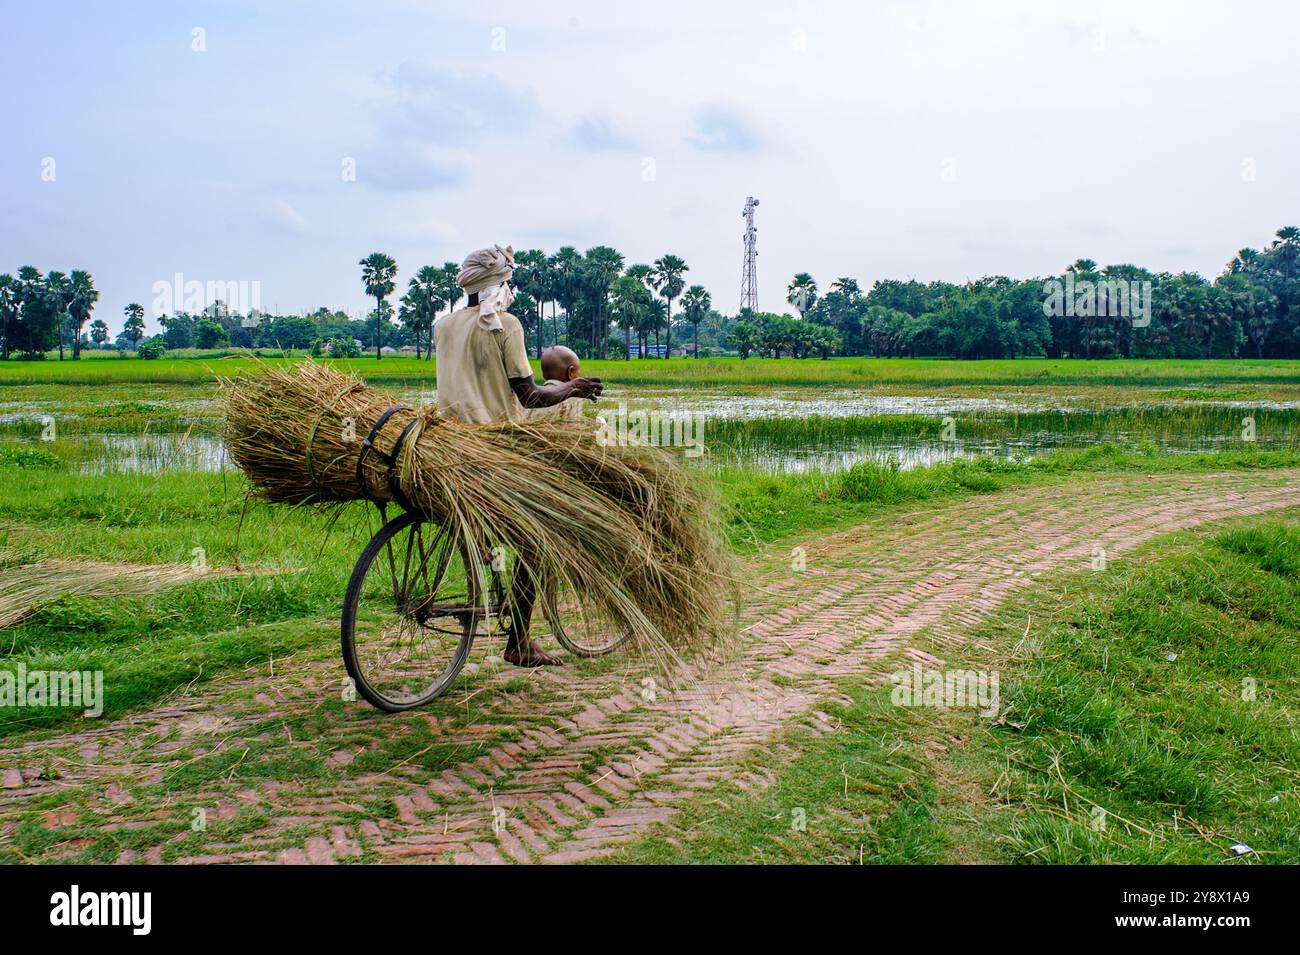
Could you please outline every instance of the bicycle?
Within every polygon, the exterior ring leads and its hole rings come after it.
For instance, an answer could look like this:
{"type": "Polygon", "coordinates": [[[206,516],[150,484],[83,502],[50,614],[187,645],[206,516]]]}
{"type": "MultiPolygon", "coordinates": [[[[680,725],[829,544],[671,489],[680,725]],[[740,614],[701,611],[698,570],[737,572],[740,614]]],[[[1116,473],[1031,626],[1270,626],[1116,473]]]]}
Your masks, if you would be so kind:
{"type": "MultiPolygon", "coordinates": [[[[502,574],[492,565],[483,581],[474,571],[476,564],[445,522],[432,521],[404,500],[395,473],[395,461],[409,426],[387,454],[374,446],[374,439],[396,407],[383,414],[363,444],[357,467],[358,479],[364,490],[363,465],[368,452],[388,461],[388,484],[404,512],[388,521],[385,505],[377,500],[382,524],[359,556],[347,586],[341,616],[342,652],[346,669],[358,692],[372,705],[387,712],[397,712],[428,704],[447,690],[464,666],[476,637],[510,616],[502,574]]],[[[552,635],[566,651],[582,657],[594,657],[614,651],[627,642],[631,633],[596,608],[585,606],[580,598],[552,580],[540,582],[538,595],[544,626],[538,636],[552,635]]]]}

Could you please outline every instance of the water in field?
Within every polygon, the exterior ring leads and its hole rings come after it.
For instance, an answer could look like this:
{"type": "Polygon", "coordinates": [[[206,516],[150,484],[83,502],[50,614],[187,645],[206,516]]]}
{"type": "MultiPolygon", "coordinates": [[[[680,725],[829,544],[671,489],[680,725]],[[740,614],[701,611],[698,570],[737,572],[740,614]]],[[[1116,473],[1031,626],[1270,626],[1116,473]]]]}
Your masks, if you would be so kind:
{"type": "MultiPolygon", "coordinates": [[[[705,453],[687,459],[707,467],[737,466],[769,472],[835,471],[861,461],[894,459],[905,469],[978,454],[1018,458],[1057,448],[1081,448],[1105,442],[1190,453],[1253,444],[1261,448],[1294,448],[1300,435],[1300,401],[1188,400],[1106,401],[1095,396],[1037,391],[902,393],[834,388],[749,388],[728,392],[714,389],[610,387],[590,411],[611,420],[644,414],[657,421],[684,421],[705,453]]],[[[12,443],[47,449],[83,473],[211,471],[232,467],[220,443],[210,391],[201,386],[165,385],[136,389],[114,386],[0,391],[0,445],[12,443]]],[[[436,400],[432,390],[409,390],[398,395],[407,404],[421,404],[436,400]]]]}
{"type": "Polygon", "coordinates": [[[65,455],[81,473],[93,474],[114,473],[158,473],[166,471],[216,471],[229,464],[221,441],[214,434],[140,433],[139,434],[88,434],[62,440],[62,448],[56,447],[55,454],[67,448],[65,455]]]}

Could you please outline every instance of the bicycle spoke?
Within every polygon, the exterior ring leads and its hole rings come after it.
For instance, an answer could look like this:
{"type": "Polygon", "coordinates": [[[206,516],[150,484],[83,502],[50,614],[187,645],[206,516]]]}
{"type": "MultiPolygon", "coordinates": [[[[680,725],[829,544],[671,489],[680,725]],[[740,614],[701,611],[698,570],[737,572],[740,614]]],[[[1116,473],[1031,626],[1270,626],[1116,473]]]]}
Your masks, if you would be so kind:
{"type": "Polygon", "coordinates": [[[401,598],[404,602],[409,596],[409,575],[411,555],[416,532],[414,527],[406,530],[406,550],[403,565],[403,572],[401,588],[401,598]]]}

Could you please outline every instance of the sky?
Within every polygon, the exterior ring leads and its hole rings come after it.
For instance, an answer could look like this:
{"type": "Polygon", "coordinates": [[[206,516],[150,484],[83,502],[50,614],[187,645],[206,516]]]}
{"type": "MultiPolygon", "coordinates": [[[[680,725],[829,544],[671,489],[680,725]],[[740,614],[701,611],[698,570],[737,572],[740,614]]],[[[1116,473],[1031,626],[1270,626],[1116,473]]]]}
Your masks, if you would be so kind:
{"type": "Polygon", "coordinates": [[[1022,277],[1057,273],[1077,258],[1215,275],[1241,246],[1264,247],[1279,226],[1300,222],[1300,133],[1295,106],[1300,5],[1286,2],[760,2],[345,2],[83,2],[6,0],[0,42],[0,89],[6,90],[0,152],[0,271],[88,269],[102,295],[96,313],[118,331],[126,303],[141,302],[155,331],[156,282],[257,282],[262,309],[291,315],[323,306],[366,314],[357,261],[374,250],[395,256],[400,288],[419,266],[454,261],[489,243],[545,249],[613,244],[634,264],[677,253],[724,313],[739,307],[745,196],[757,196],[759,308],[783,311],[791,275],[808,270],[824,288],[838,276],[962,281],[994,273],[1022,277]]]}

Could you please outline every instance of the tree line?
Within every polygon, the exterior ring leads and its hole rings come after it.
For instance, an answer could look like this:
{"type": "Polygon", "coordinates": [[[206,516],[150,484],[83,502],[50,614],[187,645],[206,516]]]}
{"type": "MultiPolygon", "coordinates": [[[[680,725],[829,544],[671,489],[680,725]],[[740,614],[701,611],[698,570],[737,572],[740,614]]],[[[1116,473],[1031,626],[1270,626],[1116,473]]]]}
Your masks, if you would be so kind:
{"type": "MultiPolygon", "coordinates": [[[[977,358],[1051,357],[1086,358],[1173,358],[1300,357],[1300,230],[1288,225],[1264,249],[1242,248],[1213,281],[1192,272],[1158,273],[1127,263],[1100,268],[1092,259],[1078,259],[1058,276],[1020,280],[997,275],[962,284],[881,279],[864,293],[855,279],[838,277],[822,295],[812,275],[800,272],[788,286],[788,302],[798,310],[800,322],[835,330],[843,352],[848,355],[977,358]],[[1091,304],[1100,288],[1141,289],[1148,282],[1150,311],[1139,319],[1130,311],[1084,307],[1064,311],[1045,307],[1062,286],[1077,291],[1081,306],[1091,304]]],[[[731,342],[742,355],[757,348],[775,354],[798,347],[787,316],[746,316],[730,329],[731,342]]]]}
{"type": "MultiPolygon", "coordinates": [[[[563,314],[563,342],[586,354],[606,357],[615,346],[624,357],[632,350],[645,355],[652,338],[657,352],[670,353],[673,327],[692,327],[698,355],[698,329],[712,310],[711,294],[701,285],[686,286],[684,276],[690,266],[679,256],[667,253],[650,264],[625,265],[625,256],[610,246],[596,246],[581,254],[574,246],[564,246],[551,256],[536,248],[516,253],[512,284],[517,292],[510,311],[522,321],[539,355],[548,339],[545,314],[550,306],[550,342],[561,341],[560,310],[563,314]],[[674,317],[672,309],[675,299],[681,303],[682,310],[674,317]]],[[[441,311],[454,309],[462,293],[456,283],[459,267],[449,262],[440,267],[424,265],[409,279],[395,315],[420,353],[429,354],[432,348],[432,325],[441,311]]],[[[394,313],[389,300],[396,290],[398,265],[390,255],[378,251],[360,260],[362,283],[367,295],[375,299],[371,343],[380,358],[384,326],[394,313]]]]}
{"type": "MultiPolygon", "coordinates": [[[[742,311],[731,317],[718,312],[704,286],[685,284],[689,266],[679,255],[665,254],[651,263],[627,265],[623,253],[603,244],[581,252],[569,245],[550,255],[535,249],[516,253],[514,313],[528,331],[530,344],[538,353],[548,344],[565,343],[584,356],[670,354],[675,340],[690,339],[686,354],[732,349],[744,357],[754,354],[803,358],[843,355],[975,358],[1053,357],[1088,358],[1165,358],[1300,357],[1300,230],[1288,225],[1265,248],[1240,250],[1213,281],[1192,272],[1158,273],[1130,264],[1107,265],[1081,258],[1058,275],[1024,280],[994,275],[963,284],[883,279],[865,292],[854,277],[838,277],[823,292],[809,272],[797,273],[786,289],[791,313],[742,311]],[[1150,313],[1140,320],[1113,309],[1046,309],[1053,280],[1074,289],[1150,286],[1150,313]]],[[[363,321],[326,307],[302,316],[274,316],[255,310],[241,316],[217,301],[196,315],[180,312],[159,318],[164,332],[145,341],[143,306],[128,304],[115,344],[123,350],[246,347],[355,353],[358,342],[381,357],[384,346],[414,346],[419,357],[431,356],[433,322],[462,302],[455,263],[419,266],[396,301],[398,266],[392,257],[378,251],[360,261],[362,285],[376,306],[363,321]]],[[[41,357],[53,350],[78,358],[83,345],[107,346],[110,334],[103,319],[90,320],[99,294],[88,271],[42,273],[28,265],[0,277],[0,356],[41,357]]]]}

